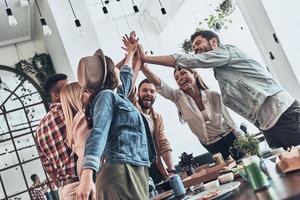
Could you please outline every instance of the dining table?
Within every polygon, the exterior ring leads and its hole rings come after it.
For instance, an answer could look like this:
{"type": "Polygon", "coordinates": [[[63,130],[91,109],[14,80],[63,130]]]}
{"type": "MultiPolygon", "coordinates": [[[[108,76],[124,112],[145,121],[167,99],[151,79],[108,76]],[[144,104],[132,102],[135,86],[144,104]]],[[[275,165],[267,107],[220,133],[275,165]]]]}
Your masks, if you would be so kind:
{"type": "Polygon", "coordinates": [[[283,173],[276,165],[274,157],[272,159],[266,158],[263,160],[265,164],[267,173],[270,179],[270,186],[266,188],[257,191],[253,190],[248,182],[241,177],[236,179],[242,183],[237,190],[233,191],[232,195],[227,199],[240,200],[278,200],[276,199],[300,200],[300,170],[294,171],[287,173],[283,173]]]}
{"type": "MultiPolygon", "coordinates": [[[[293,171],[288,173],[283,173],[276,165],[275,161],[275,157],[274,157],[262,159],[265,165],[265,172],[269,178],[270,186],[264,188],[256,191],[252,189],[248,181],[244,178],[242,176],[235,178],[234,182],[240,182],[239,186],[226,195],[221,196],[215,199],[234,200],[279,200],[283,199],[292,200],[300,200],[300,170],[293,171]]],[[[192,195],[190,194],[183,198],[187,200],[190,199],[198,199],[199,194],[192,195]]]]}
{"type": "MultiPolygon", "coordinates": [[[[300,170],[297,170],[286,173],[284,173],[276,166],[275,159],[276,157],[273,156],[268,158],[264,158],[263,161],[265,168],[264,172],[269,178],[270,186],[264,188],[259,190],[255,190],[251,188],[250,183],[242,176],[235,178],[234,182],[240,182],[239,186],[226,195],[223,195],[218,198],[214,198],[212,199],[233,200],[279,200],[283,199],[292,200],[300,200],[300,170]]],[[[187,190],[187,195],[183,198],[179,198],[180,199],[188,200],[191,199],[202,199],[197,197],[202,193],[193,194],[187,190]]],[[[172,198],[154,198],[155,200],[159,199],[163,199],[174,200],[178,198],[172,198]]],[[[200,184],[199,182],[194,184],[200,184]]]]}

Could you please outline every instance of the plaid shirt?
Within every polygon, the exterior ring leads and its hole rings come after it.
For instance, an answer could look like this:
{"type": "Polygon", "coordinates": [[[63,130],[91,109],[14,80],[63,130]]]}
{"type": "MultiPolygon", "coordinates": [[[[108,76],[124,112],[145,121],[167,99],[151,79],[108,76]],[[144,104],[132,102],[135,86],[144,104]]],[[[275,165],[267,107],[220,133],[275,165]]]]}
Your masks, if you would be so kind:
{"type": "Polygon", "coordinates": [[[50,109],[46,116],[41,120],[36,130],[36,135],[37,147],[40,154],[42,163],[46,172],[48,173],[55,173],[56,179],[60,182],[70,177],[77,177],[76,168],[76,162],[75,155],[70,147],[66,144],[66,128],[62,108],[60,103],[54,103],[50,105],[50,109]]]}
{"type": "Polygon", "coordinates": [[[42,187],[32,187],[30,191],[32,198],[32,200],[46,200],[44,193],[44,191],[42,187]]]}

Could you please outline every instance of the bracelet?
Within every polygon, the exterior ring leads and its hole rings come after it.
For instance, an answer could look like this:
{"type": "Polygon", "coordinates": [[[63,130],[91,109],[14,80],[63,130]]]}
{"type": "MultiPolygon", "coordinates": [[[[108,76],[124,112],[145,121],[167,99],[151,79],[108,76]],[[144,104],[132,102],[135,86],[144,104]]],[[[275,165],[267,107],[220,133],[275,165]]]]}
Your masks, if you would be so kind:
{"type": "Polygon", "coordinates": [[[168,173],[171,173],[176,174],[177,173],[176,169],[166,169],[168,173]]]}

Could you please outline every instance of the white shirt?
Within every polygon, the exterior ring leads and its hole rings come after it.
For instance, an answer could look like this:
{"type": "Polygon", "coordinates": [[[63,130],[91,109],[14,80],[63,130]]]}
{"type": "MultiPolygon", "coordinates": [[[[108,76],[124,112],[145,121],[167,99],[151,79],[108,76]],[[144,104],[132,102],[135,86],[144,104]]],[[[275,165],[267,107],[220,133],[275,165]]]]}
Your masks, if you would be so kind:
{"type": "Polygon", "coordinates": [[[257,119],[260,125],[260,129],[263,130],[268,130],[272,128],[277,122],[283,113],[292,105],[295,100],[287,91],[283,90],[274,95],[269,97],[265,100],[258,113],[258,115],[257,119]]]}
{"type": "MultiPolygon", "coordinates": [[[[204,105],[208,120],[202,114],[193,98],[180,89],[174,89],[172,88],[162,81],[161,82],[161,86],[156,86],[158,93],[175,103],[185,122],[187,122],[191,130],[199,139],[201,143],[208,145],[216,142],[221,139],[220,135],[224,136],[232,131],[235,125],[226,108],[222,101],[221,95],[214,91],[209,90],[201,91],[202,101],[204,105]]],[[[234,131],[235,135],[238,137],[241,133],[234,131]]]]}
{"type": "Polygon", "coordinates": [[[154,132],[154,124],[151,114],[149,114],[149,115],[142,112],[141,112],[143,116],[144,116],[148,123],[149,128],[152,136],[153,136],[154,132]]]}

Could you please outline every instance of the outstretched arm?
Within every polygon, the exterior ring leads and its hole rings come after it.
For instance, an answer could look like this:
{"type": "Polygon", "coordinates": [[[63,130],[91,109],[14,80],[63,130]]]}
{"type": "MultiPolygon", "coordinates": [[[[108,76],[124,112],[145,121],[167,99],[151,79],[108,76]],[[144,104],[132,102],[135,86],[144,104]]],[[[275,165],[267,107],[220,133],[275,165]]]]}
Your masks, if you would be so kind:
{"type": "Polygon", "coordinates": [[[145,56],[144,61],[146,63],[161,65],[170,67],[174,68],[175,66],[175,61],[174,57],[169,55],[164,55],[166,56],[145,56]]]}
{"type": "Polygon", "coordinates": [[[160,65],[171,67],[173,67],[174,69],[176,62],[174,57],[170,55],[160,56],[153,56],[147,55],[145,54],[141,45],[138,45],[138,49],[141,57],[141,60],[145,63],[155,64],[160,65]]]}
{"type": "Polygon", "coordinates": [[[161,86],[161,82],[160,78],[151,71],[147,65],[143,65],[141,68],[141,70],[148,79],[156,86],[161,86]]]}
{"type": "Polygon", "coordinates": [[[165,83],[161,81],[161,79],[156,75],[145,65],[141,67],[141,69],[144,74],[155,86],[157,90],[157,92],[165,98],[166,98],[174,102],[176,102],[176,97],[179,95],[176,95],[176,90],[175,90],[165,83]]]}

